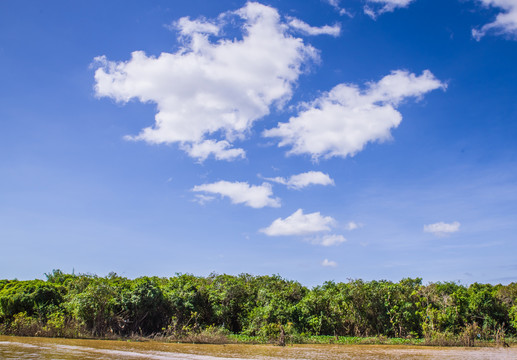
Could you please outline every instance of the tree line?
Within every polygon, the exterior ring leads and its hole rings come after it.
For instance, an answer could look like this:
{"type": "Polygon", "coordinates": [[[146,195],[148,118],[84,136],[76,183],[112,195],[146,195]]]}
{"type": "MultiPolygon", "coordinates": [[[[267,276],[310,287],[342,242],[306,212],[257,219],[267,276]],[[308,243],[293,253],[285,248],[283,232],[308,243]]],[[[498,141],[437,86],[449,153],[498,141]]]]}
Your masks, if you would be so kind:
{"type": "Polygon", "coordinates": [[[170,278],[148,277],[130,279],[111,273],[106,277],[84,274],[66,274],[58,269],[46,275],[46,280],[0,280],[0,333],[8,334],[79,337],[84,336],[104,337],[109,336],[153,335],[176,336],[217,328],[227,333],[269,339],[277,337],[280,333],[295,336],[313,336],[317,335],[366,337],[379,336],[398,338],[422,338],[442,335],[458,336],[467,334],[469,338],[492,338],[502,335],[517,336],[517,282],[508,285],[472,284],[468,286],[452,282],[422,283],[422,279],[407,278],[398,282],[351,280],[347,282],[326,282],[322,285],[310,288],[279,276],[225,275],[212,274],[206,278],[182,273],[170,278]]]}

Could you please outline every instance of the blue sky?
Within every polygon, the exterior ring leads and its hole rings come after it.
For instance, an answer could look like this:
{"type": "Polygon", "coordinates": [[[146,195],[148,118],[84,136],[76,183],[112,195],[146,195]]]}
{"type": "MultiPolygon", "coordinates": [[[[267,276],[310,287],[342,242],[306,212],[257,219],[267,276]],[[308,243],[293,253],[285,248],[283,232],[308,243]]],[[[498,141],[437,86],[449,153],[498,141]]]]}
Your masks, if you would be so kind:
{"type": "Polygon", "coordinates": [[[445,281],[507,283],[517,280],[517,158],[517,0],[327,0],[246,2],[242,1],[7,1],[0,2],[0,122],[0,242],[2,250],[0,278],[39,278],[53,269],[105,275],[112,270],[124,276],[225,273],[278,274],[310,286],[329,280],[344,281],[350,278],[399,280],[404,277],[423,277],[424,281],[445,281]]]}

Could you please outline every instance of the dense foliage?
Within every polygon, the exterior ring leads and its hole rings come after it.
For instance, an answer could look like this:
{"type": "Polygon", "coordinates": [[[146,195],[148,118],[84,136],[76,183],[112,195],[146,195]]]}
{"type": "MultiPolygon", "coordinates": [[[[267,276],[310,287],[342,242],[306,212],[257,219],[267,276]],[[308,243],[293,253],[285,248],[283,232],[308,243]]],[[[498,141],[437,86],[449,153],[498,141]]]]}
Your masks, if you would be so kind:
{"type": "Polygon", "coordinates": [[[381,336],[403,338],[418,338],[434,336],[463,336],[490,339],[499,335],[517,335],[517,283],[502,285],[474,284],[466,286],[451,282],[423,285],[421,279],[404,279],[399,282],[351,280],[345,283],[328,282],[311,289],[278,276],[218,275],[203,277],[181,274],[171,278],[143,277],[131,280],[112,273],[106,277],[67,274],[55,269],[44,281],[0,280],[0,332],[8,334],[62,336],[154,335],[175,336],[217,328],[230,333],[273,339],[284,333],[290,336],[330,335],[335,336],[381,336]]]}

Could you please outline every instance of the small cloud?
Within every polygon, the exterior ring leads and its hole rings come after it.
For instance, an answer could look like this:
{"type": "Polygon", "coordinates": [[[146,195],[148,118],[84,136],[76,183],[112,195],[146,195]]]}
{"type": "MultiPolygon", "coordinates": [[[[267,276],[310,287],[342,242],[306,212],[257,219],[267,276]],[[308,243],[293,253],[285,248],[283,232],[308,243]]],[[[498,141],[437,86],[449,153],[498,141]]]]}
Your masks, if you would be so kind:
{"type": "MultiPolygon", "coordinates": [[[[318,212],[308,214],[304,214],[302,209],[298,209],[295,213],[284,219],[280,218],[276,219],[269,227],[259,230],[269,236],[282,236],[305,235],[310,235],[328,232],[336,225],[336,221],[331,216],[323,216],[318,212]]],[[[304,240],[312,244],[328,247],[340,244],[347,240],[342,235],[334,234],[324,234],[305,238],[304,240]]]]}
{"type": "Polygon", "coordinates": [[[192,157],[197,159],[201,163],[205,161],[209,156],[213,155],[216,160],[222,160],[231,161],[240,158],[245,158],[246,156],[245,151],[240,148],[231,148],[231,144],[225,140],[220,141],[210,140],[205,140],[198,143],[188,144],[184,144],[180,147],[192,157]]]}
{"type": "Polygon", "coordinates": [[[340,0],[325,0],[325,2],[326,2],[334,8],[341,16],[346,15],[347,15],[352,18],[352,14],[350,13],[345,9],[340,6],[340,0]]]}
{"type": "Polygon", "coordinates": [[[363,225],[364,224],[358,223],[351,221],[345,227],[346,230],[352,231],[357,229],[363,227],[363,225]]]}
{"type": "Polygon", "coordinates": [[[242,204],[254,208],[262,208],[267,206],[272,207],[280,207],[280,198],[273,198],[272,186],[268,182],[258,186],[250,185],[246,182],[236,182],[220,181],[214,183],[199,185],[194,187],[191,191],[198,192],[202,192],[214,194],[218,194],[223,197],[228,197],[235,204],[242,204]]]}
{"type": "Polygon", "coordinates": [[[341,30],[341,26],[338,24],[334,24],[333,26],[325,25],[321,27],[314,27],[298,19],[294,18],[289,18],[289,26],[306,34],[314,36],[317,35],[330,35],[336,37],[340,35],[341,30]]]}
{"type": "Polygon", "coordinates": [[[393,12],[397,8],[404,8],[406,7],[415,0],[366,0],[366,2],[372,4],[372,6],[366,5],[364,6],[364,10],[365,14],[366,14],[374,19],[376,19],[378,15],[388,12],[393,12]]]}
{"type": "Polygon", "coordinates": [[[294,213],[285,219],[279,218],[275,220],[269,227],[259,230],[269,236],[279,236],[302,235],[306,235],[321,232],[330,231],[331,227],[335,224],[335,220],[329,216],[323,216],[318,212],[308,214],[304,214],[302,209],[299,209],[294,213]]]}
{"type": "Polygon", "coordinates": [[[338,245],[342,243],[348,241],[342,235],[330,234],[329,235],[325,235],[320,237],[317,237],[307,240],[311,243],[315,245],[319,245],[327,247],[332,246],[338,245]]]}
{"type": "Polygon", "coordinates": [[[274,182],[285,185],[289,188],[298,190],[311,185],[334,185],[334,180],[327,174],[317,171],[311,171],[303,173],[297,175],[293,175],[287,179],[282,177],[268,178],[263,179],[274,182]]]}
{"type": "Polygon", "coordinates": [[[188,17],[182,17],[177,21],[173,22],[168,28],[171,30],[178,30],[181,35],[186,36],[191,36],[196,33],[203,34],[207,34],[218,35],[221,29],[218,25],[211,22],[204,18],[201,18],[196,20],[192,20],[188,17]]]}
{"type": "Polygon", "coordinates": [[[324,259],[322,263],[320,264],[324,267],[337,267],[338,264],[334,261],[331,261],[327,259],[324,259]]]}
{"type": "Polygon", "coordinates": [[[195,197],[194,202],[196,202],[200,204],[200,205],[204,205],[208,202],[212,201],[216,198],[213,196],[206,195],[200,194],[196,194],[195,197]]]}
{"type": "Polygon", "coordinates": [[[424,225],[424,229],[423,227],[424,232],[432,233],[434,235],[441,237],[441,236],[445,236],[452,233],[458,232],[461,224],[456,221],[451,223],[440,222],[432,224],[424,225]]]}

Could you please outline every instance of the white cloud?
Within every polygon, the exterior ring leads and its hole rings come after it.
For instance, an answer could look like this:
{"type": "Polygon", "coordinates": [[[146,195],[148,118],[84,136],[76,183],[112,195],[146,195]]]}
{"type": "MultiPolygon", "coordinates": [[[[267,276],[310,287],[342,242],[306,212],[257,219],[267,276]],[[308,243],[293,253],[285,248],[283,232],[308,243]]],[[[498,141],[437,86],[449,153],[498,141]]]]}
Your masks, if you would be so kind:
{"type": "Polygon", "coordinates": [[[188,17],[182,17],[176,22],[174,22],[170,29],[175,29],[179,30],[180,34],[186,36],[190,36],[194,34],[199,33],[218,35],[221,27],[203,18],[196,20],[192,20],[188,17]]]}
{"type": "Polygon", "coordinates": [[[285,219],[279,218],[275,220],[269,227],[259,230],[269,236],[279,236],[302,235],[306,235],[321,232],[330,231],[332,226],[335,224],[335,220],[329,216],[324,217],[318,212],[308,214],[304,214],[302,209],[299,209],[294,213],[285,219]]]}
{"type": "Polygon", "coordinates": [[[262,208],[267,206],[272,207],[280,207],[280,198],[273,198],[272,186],[268,183],[264,183],[259,186],[250,185],[246,182],[236,182],[220,181],[214,183],[199,185],[194,187],[191,191],[198,192],[202,192],[214,194],[219,194],[220,196],[227,197],[235,204],[243,204],[250,207],[257,208],[262,208]]]}
{"type": "Polygon", "coordinates": [[[227,140],[218,141],[210,140],[206,140],[198,143],[188,144],[183,144],[182,149],[188,153],[192,157],[197,159],[201,162],[205,160],[212,154],[214,155],[215,159],[220,160],[232,160],[240,157],[243,158],[245,157],[245,150],[238,148],[231,148],[231,144],[227,140]]]}
{"type": "Polygon", "coordinates": [[[294,189],[301,189],[310,185],[334,185],[334,180],[327,174],[317,171],[311,171],[303,173],[297,175],[293,175],[287,179],[282,177],[268,178],[264,179],[285,185],[289,188],[294,189]]]}
{"type": "Polygon", "coordinates": [[[173,24],[184,47],[174,53],[163,52],[158,56],[148,56],[142,51],[134,51],[128,61],[110,61],[104,56],[95,57],[95,92],[98,97],[108,97],[122,103],[135,99],[142,102],[156,104],[157,112],[154,125],[143,129],[138,135],[126,138],[155,144],[176,143],[191,156],[202,161],[212,155],[221,160],[232,160],[246,156],[244,150],[233,148],[233,141],[244,139],[255,121],[269,114],[271,106],[281,106],[292,97],[293,88],[307,63],[318,59],[318,53],[314,48],[288,33],[289,27],[281,18],[276,9],[249,1],[244,7],[234,12],[224,13],[215,20],[182,18],[173,24]],[[222,29],[229,24],[236,24],[235,17],[243,19],[242,38],[220,38],[216,41],[211,38],[223,33],[222,29]]]}
{"type": "Polygon", "coordinates": [[[363,224],[357,223],[352,221],[348,223],[345,228],[350,231],[355,230],[359,228],[363,227],[363,224]]]}
{"type": "Polygon", "coordinates": [[[386,12],[391,12],[398,8],[403,8],[409,6],[410,3],[415,0],[366,0],[367,4],[368,3],[372,5],[364,5],[364,12],[368,15],[374,19],[379,15],[386,12]]]}
{"type": "Polygon", "coordinates": [[[327,25],[320,27],[313,27],[306,23],[298,19],[294,18],[290,18],[289,25],[293,28],[303,32],[308,35],[330,35],[336,37],[340,35],[341,29],[340,25],[336,24],[332,26],[327,25]]]}
{"type": "Polygon", "coordinates": [[[280,137],[279,146],[292,146],[287,154],[310,154],[314,160],[338,156],[342,157],[353,156],[364,148],[367,143],[377,141],[381,142],[391,138],[391,129],[397,127],[403,118],[395,108],[406,98],[411,97],[419,98],[424,94],[432,90],[440,88],[445,89],[446,85],[435,78],[431,71],[425,70],[420,76],[401,70],[396,70],[376,83],[368,83],[365,90],[360,90],[356,85],[344,84],[337,85],[330,91],[306,106],[297,116],[291,117],[287,123],[279,123],[277,127],[264,131],[263,136],[268,137],[280,137]]]}
{"type": "Polygon", "coordinates": [[[330,234],[329,235],[319,236],[321,237],[316,237],[308,239],[309,242],[316,245],[319,245],[327,247],[330,246],[338,245],[342,243],[348,241],[342,235],[330,234]]]}
{"type": "Polygon", "coordinates": [[[326,2],[330,5],[341,15],[346,15],[351,16],[351,14],[345,9],[340,6],[340,0],[326,0],[326,2]]]}
{"type": "Polygon", "coordinates": [[[460,226],[460,222],[454,221],[456,222],[448,223],[440,222],[432,224],[426,225],[424,225],[424,232],[432,233],[433,234],[437,236],[444,236],[448,234],[454,233],[459,231],[460,226]]]}
{"type": "Polygon", "coordinates": [[[473,37],[478,41],[489,32],[493,32],[498,35],[505,34],[509,35],[517,39],[517,0],[477,0],[485,6],[498,8],[502,10],[496,17],[496,18],[493,22],[486,24],[479,30],[473,28],[472,33],[473,37]]]}
{"type": "Polygon", "coordinates": [[[324,259],[322,263],[320,264],[324,267],[337,267],[338,264],[334,261],[328,260],[329,259],[324,259]]]}
{"type": "Polygon", "coordinates": [[[196,194],[195,197],[194,201],[200,204],[201,205],[203,205],[215,199],[215,197],[213,196],[201,194],[196,194]]]}

